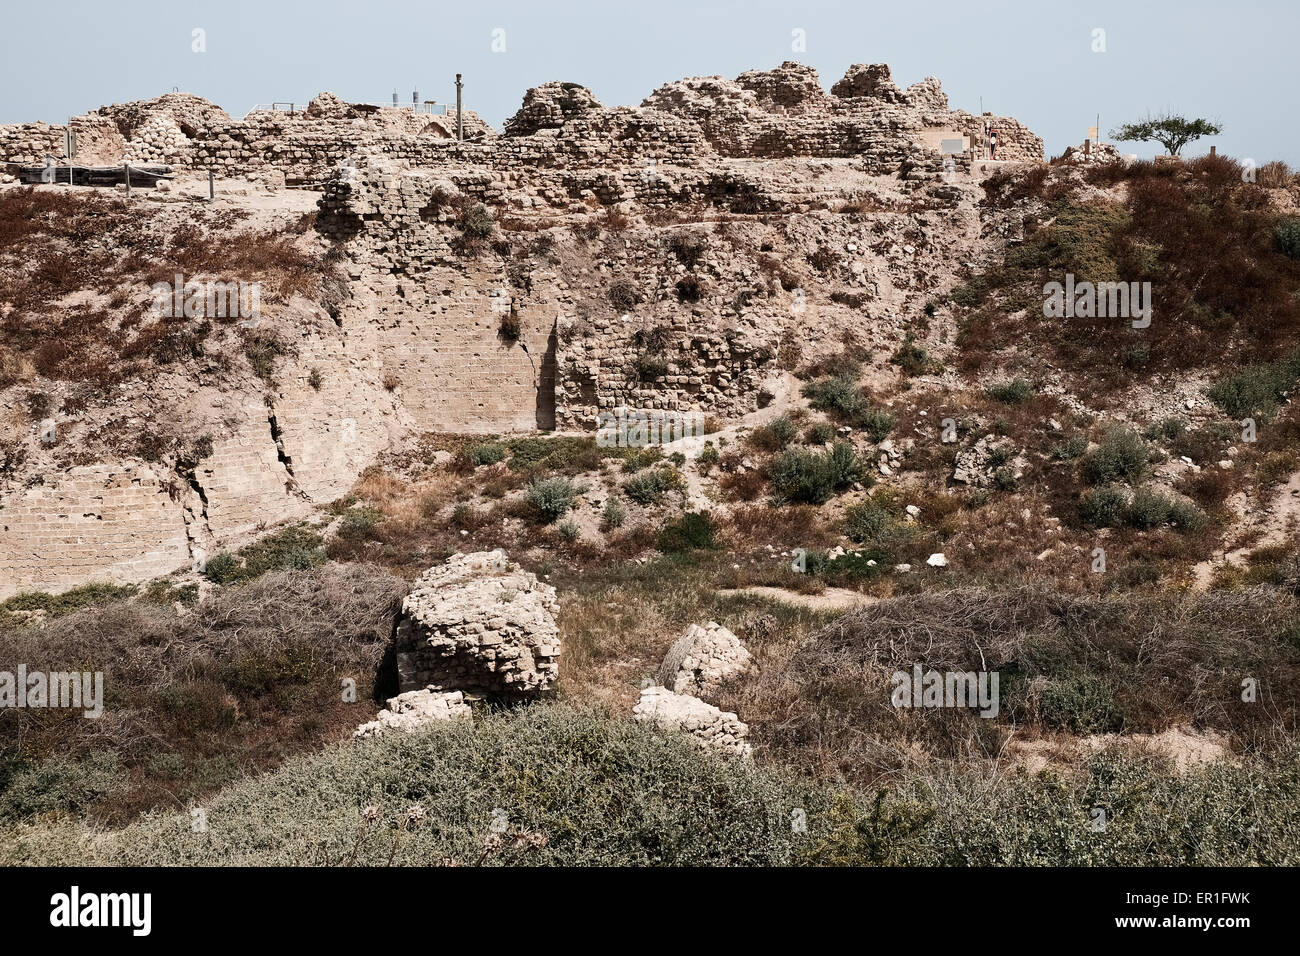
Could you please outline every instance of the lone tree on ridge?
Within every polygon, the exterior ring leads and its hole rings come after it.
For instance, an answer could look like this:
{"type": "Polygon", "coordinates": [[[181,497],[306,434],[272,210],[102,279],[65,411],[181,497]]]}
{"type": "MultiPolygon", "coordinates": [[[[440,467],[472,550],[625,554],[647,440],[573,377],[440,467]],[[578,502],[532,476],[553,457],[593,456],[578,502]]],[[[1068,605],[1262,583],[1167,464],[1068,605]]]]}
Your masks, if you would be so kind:
{"type": "Polygon", "coordinates": [[[1201,118],[1189,119],[1180,115],[1166,113],[1158,116],[1149,116],[1135,123],[1126,124],[1109,133],[1112,138],[1121,141],[1146,142],[1157,142],[1164,146],[1172,156],[1177,156],[1187,144],[1202,137],[1221,134],[1223,129],[1221,124],[1201,118]]]}

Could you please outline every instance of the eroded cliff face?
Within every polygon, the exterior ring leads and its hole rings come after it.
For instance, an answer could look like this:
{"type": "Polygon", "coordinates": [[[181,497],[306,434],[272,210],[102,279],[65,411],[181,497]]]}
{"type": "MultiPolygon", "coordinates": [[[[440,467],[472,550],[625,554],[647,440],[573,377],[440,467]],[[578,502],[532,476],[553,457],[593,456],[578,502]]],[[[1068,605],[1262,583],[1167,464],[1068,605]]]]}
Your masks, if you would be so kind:
{"type": "MultiPolygon", "coordinates": [[[[172,190],[135,198],[151,241],[105,233],[138,268],[59,288],[61,296],[36,305],[0,287],[5,352],[0,397],[6,432],[0,455],[0,599],[25,590],[59,590],[91,581],[135,583],[196,563],[276,522],[306,515],[341,496],[380,453],[423,431],[497,433],[540,429],[591,430],[601,412],[621,407],[694,411],[727,419],[763,406],[794,357],[837,348],[847,331],[892,350],[903,337],[902,322],[997,249],[1015,227],[1009,215],[980,209],[979,179],[990,170],[969,150],[944,162],[931,140],[971,131],[986,119],[950,111],[936,80],[898,90],[884,67],[856,67],[827,94],[809,68],[787,63],[776,70],[669,83],[636,108],[607,109],[585,88],[561,82],[530,90],[502,137],[473,122],[474,142],[448,140],[446,120],[359,107],[322,95],[301,115],[253,114],[238,123],[200,98],[180,96],[108,108],[78,120],[100,152],[172,162],[179,172],[172,190]],[[226,231],[272,230],[272,251],[293,244],[299,289],[272,275],[258,323],[219,323],[161,359],[159,321],[147,308],[149,281],[176,271],[188,280],[256,280],[257,255],[211,258],[223,221],[205,222],[208,238],[180,243],[212,167],[219,169],[217,213],[232,212],[226,231]],[[94,311],[109,359],[135,363],[110,382],[74,373],[29,333],[38,319],[53,334],[94,311]],[[320,195],[283,189],[286,179],[320,182],[320,195]]],[[[34,162],[62,128],[0,127],[0,155],[34,162]]],[[[996,119],[1007,158],[1041,159],[1041,141],[1013,121],[996,119]]],[[[48,255],[75,255],[86,240],[74,238],[48,255]]],[[[14,260],[3,264],[28,283],[28,266],[14,260]]]]}

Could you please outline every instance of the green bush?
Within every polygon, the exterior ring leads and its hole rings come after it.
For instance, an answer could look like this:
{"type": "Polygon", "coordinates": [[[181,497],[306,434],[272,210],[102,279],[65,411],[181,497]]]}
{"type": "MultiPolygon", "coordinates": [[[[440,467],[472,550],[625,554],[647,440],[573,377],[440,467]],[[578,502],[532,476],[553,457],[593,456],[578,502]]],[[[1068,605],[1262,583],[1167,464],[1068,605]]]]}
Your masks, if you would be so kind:
{"type": "Polygon", "coordinates": [[[815,445],[823,445],[834,440],[835,434],[835,428],[830,422],[816,422],[808,428],[805,434],[805,441],[810,444],[815,445]]]}
{"type": "Polygon", "coordinates": [[[577,493],[575,486],[567,478],[554,477],[533,480],[526,489],[526,500],[541,521],[548,524],[553,523],[569,511],[575,504],[577,493]]]}
{"type": "MultiPolygon", "coordinates": [[[[209,580],[219,584],[242,583],[253,580],[271,571],[306,570],[323,564],[327,558],[320,535],[305,525],[299,524],[289,526],[240,549],[233,555],[223,552],[208,558],[203,573],[209,580]]],[[[347,511],[339,530],[340,536],[347,534],[359,539],[368,536],[374,525],[376,513],[365,508],[347,511]]]]}
{"type": "Polygon", "coordinates": [[[719,760],[685,737],[564,705],[540,705],[473,721],[448,721],[426,733],[391,735],[294,760],[274,773],[234,783],[208,804],[210,817],[224,821],[198,841],[173,813],[147,816],[111,841],[114,861],[145,860],[198,864],[293,862],[302,865],[432,865],[448,859],[466,865],[778,865],[796,862],[808,841],[790,826],[792,807],[814,817],[829,803],[827,795],[787,774],[758,767],[750,760],[719,760]],[[497,819],[508,821],[500,850],[484,850],[497,819]],[[543,834],[541,845],[514,845],[520,832],[543,834]],[[361,809],[374,805],[379,818],[367,824],[361,809]],[[419,805],[425,813],[413,823],[408,808],[419,805]]]}
{"type": "Polygon", "coordinates": [[[23,624],[27,620],[25,612],[43,612],[49,619],[80,610],[109,604],[133,596],[137,590],[133,585],[113,585],[96,583],[85,585],[56,594],[44,592],[22,592],[0,603],[0,627],[23,624]]]}
{"type": "Polygon", "coordinates": [[[232,554],[225,552],[221,552],[207,559],[202,572],[206,578],[216,584],[225,584],[230,583],[238,579],[242,570],[239,560],[232,554]]]}
{"type": "Polygon", "coordinates": [[[815,380],[805,385],[801,393],[808,399],[813,408],[827,413],[836,419],[869,434],[873,440],[879,442],[887,436],[896,423],[896,417],[882,410],[873,408],[856,383],[856,369],[815,380]]]}
{"type": "Polygon", "coordinates": [[[683,485],[682,475],[673,467],[656,467],[637,474],[625,481],[622,487],[625,494],[633,501],[642,505],[658,504],[662,501],[665,494],[679,488],[683,485]]]}
{"type": "Polygon", "coordinates": [[[866,499],[849,507],[845,513],[845,534],[855,542],[878,548],[894,556],[914,539],[916,532],[914,526],[907,523],[873,499],[866,499]]]}
{"type": "Polygon", "coordinates": [[[658,463],[664,459],[662,448],[656,445],[651,445],[643,447],[628,447],[619,450],[622,456],[622,472],[629,474],[634,473],[642,469],[658,463]]]}
{"type": "Polygon", "coordinates": [[[852,425],[867,434],[875,442],[883,441],[893,429],[896,423],[896,417],[881,409],[868,408],[861,411],[851,419],[852,425]]]}
{"type": "MultiPolygon", "coordinates": [[[[363,507],[349,509],[344,515],[336,530],[336,534],[339,539],[349,542],[360,542],[372,539],[376,536],[379,523],[383,520],[383,513],[376,509],[363,507]]],[[[300,550],[291,555],[286,553],[284,559],[285,563],[276,565],[279,569],[292,570],[300,570],[313,566],[300,550]]]]}
{"type": "Polygon", "coordinates": [[[1086,453],[1088,446],[1087,437],[1081,434],[1073,434],[1051,450],[1052,457],[1058,460],[1074,460],[1086,453]]]}
{"type": "Polygon", "coordinates": [[[1238,419],[1254,417],[1264,420],[1271,418],[1276,411],[1284,393],[1295,387],[1300,377],[1300,348],[1289,356],[1276,362],[1252,366],[1216,382],[1208,391],[1209,398],[1228,415],[1238,419]]]}
{"type": "Polygon", "coordinates": [[[1275,227],[1274,236],[1279,250],[1290,259],[1300,259],[1300,217],[1287,217],[1280,220],[1275,227]]]}
{"type": "Polygon", "coordinates": [[[617,309],[621,311],[631,310],[640,300],[640,296],[635,285],[629,280],[620,278],[613,280],[607,290],[607,297],[610,303],[617,309]]]}
{"type": "Polygon", "coordinates": [[[491,235],[496,227],[495,220],[486,206],[482,203],[477,203],[464,209],[460,217],[460,225],[463,232],[466,236],[477,239],[485,238],[491,235]]]}
{"type": "Polygon", "coordinates": [[[1123,428],[1113,428],[1106,433],[1099,445],[1083,464],[1088,482],[1097,486],[1123,481],[1136,488],[1147,471],[1150,459],[1151,450],[1136,432],[1123,428]]]}
{"type": "Polygon", "coordinates": [[[822,504],[833,496],[864,477],[865,469],[849,442],[837,442],[830,451],[815,452],[800,448],[788,449],[769,466],[769,475],[779,496],[789,501],[822,504]]]}
{"type": "Polygon", "coordinates": [[[868,403],[850,372],[815,380],[802,387],[802,394],[808,399],[813,408],[827,412],[843,420],[848,419],[865,409],[868,403]]]}
{"type": "Polygon", "coordinates": [[[1118,732],[1123,729],[1123,718],[1116,700],[1115,687],[1104,677],[1087,673],[1079,673],[1050,681],[1042,693],[1040,711],[1044,723],[1055,729],[1065,730],[1078,735],[1118,732]]]}
{"type": "Polygon", "coordinates": [[[1023,379],[1017,378],[1010,381],[996,384],[988,388],[987,393],[991,398],[1006,404],[1020,404],[1032,397],[1035,391],[1034,387],[1023,379]]]}
{"type": "Polygon", "coordinates": [[[898,366],[905,375],[910,376],[922,375],[937,370],[941,370],[942,366],[931,357],[926,349],[916,344],[914,334],[908,333],[905,338],[904,342],[893,354],[889,360],[891,364],[898,366]]]}
{"type": "Polygon", "coordinates": [[[999,468],[992,474],[993,485],[998,491],[1009,492],[1017,490],[1019,486],[1019,481],[1013,469],[1007,468],[999,468]]]}
{"type": "Polygon", "coordinates": [[[669,370],[669,363],[662,355],[649,353],[639,353],[632,363],[640,380],[650,382],[667,375],[669,370]]]}
{"type": "Polygon", "coordinates": [[[573,542],[578,540],[581,536],[581,528],[571,519],[560,524],[557,528],[558,533],[563,540],[567,542],[573,542]]]}
{"type": "Polygon", "coordinates": [[[720,453],[717,447],[711,441],[707,441],[697,457],[697,469],[701,475],[706,475],[717,465],[720,458],[720,453]]]}
{"type": "Polygon", "coordinates": [[[626,510],[617,498],[612,497],[607,500],[602,512],[602,526],[607,530],[613,530],[621,528],[626,518],[626,510]]]}
{"type": "Polygon", "coordinates": [[[1122,490],[1113,486],[1106,486],[1089,491],[1081,501],[1081,518],[1086,525],[1097,527],[1112,527],[1120,525],[1123,521],[1128,507],[1128,495],[1122,490]]]}
{"type": "Polygon", "coordinates": [[[491,465],[503,461],[507,453],[506,447],[502,443],[494,441],[489,441],[473,445],[469,450],[469,457],[475,466],[491,465]]]}
{"type": "Polygon", "coordinates": [[[676,553],[701,549],[712,549],[715,545],[715,528],[708,513],[687,512],[678,521],[665,524],[658,534],[656,546],[663,553],[676,553]]]}
{"type": "Polygon", "coordinates": [[[835,556],[826,550],[809,550],[805,556],[805,572],[818,578],[824,583],[837,586],[852,586],[878,577],[886,572],[894,564],[891,556],[882,550],[873,548],[865,551],[846,551],[835,556]]]}
{"type": "Polygon", "coordinates": [[[1188,501],[1179,499],[1172,502],[1169,510],[1168,519],[1179,531],[1192,532],[1200,530],[1208,521],[1206,514],[1194,504],[1188,501]]]}
{"type": "Polygon", "coordinates": [[[1153,424],[1146,429],[1145,436],[1148,440],[1154,441],[1159,440],[1175,441],[1188,431],[1188,423],[1182,419],[1170,417],[1153,424]]]}
{"type": "Polygon", "coordinates": [[[753,447],[762,451],[774,452],[783,450],[797,438],[798,431],[797,427],[789,417],[782,415],[765,424],[754,429],[748,437],[748,443],[753,447]]]}
{"type": "MultiPolygon", "coordinates": [[[[778,866],[782,865],[1079,866],[1295,865],[1300,856],[1300,749],[1293,743],[1234,762],[1220,762],[1179,773],[1165,761],[1108,748],[1090,757],[1077,774],[992,774],[944,769],[901,774],[894,785],[868,791],[819,784],[755,761],[721,761],[684,737],[564,704],[543,704],[470,721],[440,722],[431,729],[330,748],[230,785],[204,804],[222,824],[195,840],[187,811],[153,811],[125,828],[83,839],[47,828],[7,830],[0,851],[4,864],[160,866],[293,865],[428,866],[444,862],[490,866],[778,866]],[[1099,805],[1110,810],[1104,833],[1089,828],[1090,811],[1099,805]],[[498,847],[488,841],[497,820],[507,822],[498,847]],[[790,826],[795,808],[806,827],[790,826]],[[362,810],[374,806],[374,820],[365,821],[362,810]]],[[[1054,680],[1047,711],[1060,726],[1115,727],[1105,683],[1054,680]]]]}
{"type": "Polygon", "coordinates": [[[1172,506],[1169,498],[1150,489],[1142,488],[1135,493],[1129,504],[1127,512],[1127,520],[1133,527],[1144,530],[1162,526],[1169,520],[1172,506]]]}
{"type": "Polygon", "coordinates": [[[603,448],[598,445],[595,438],[590,436],[547,436],[512,439],[505,442],[510,455],[509,468],[514,472],[550,473],[557,472],[572,475],[596,469],[603,458],[624,454],[629,450],[620,448],[603,448]]]}
{"type": "Polygon", "coordinates": [[[0,821],[9,821],[47,814],[84,814],[96,800],[105,794],[125,787],[127,775],[116,753],[98,752],[77,759],[59,758],[44,761],[39,764],[29,764],[7,754],[0,754],[0,821]]]}

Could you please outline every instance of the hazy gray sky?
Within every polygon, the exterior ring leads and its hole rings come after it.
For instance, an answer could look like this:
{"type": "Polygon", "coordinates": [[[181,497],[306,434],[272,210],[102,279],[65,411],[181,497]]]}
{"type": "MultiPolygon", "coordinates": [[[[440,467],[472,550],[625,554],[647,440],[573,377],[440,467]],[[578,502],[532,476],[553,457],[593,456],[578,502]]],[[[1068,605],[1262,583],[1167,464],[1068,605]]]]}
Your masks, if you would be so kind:
{"type": "MultiPolygon", "coordinates": [[[[305,101],[327,88],[350,100],[388,101],[395,86],[404,102],[418,88],[421,99],[454,100],[454,73],[464,72],[466,103],[496,127],[517,108],[526,88],[554,79],[587,84],[606,105],[634,105],[663,82],[692,75],[734,75],[793,59],[815,66],[827,88],[856,62],[887,62],[900,86],[938,75],[954,108],[989,110],[1018,118],[1045,138],[1049,155],[1082,140],[1100,112],[1103,132],[1152,110],[1168,109],[1222,121],[1225,134],[1189,147],[1188,155],[1206,151],[1212,142],[1229,155],[1300,164],[1299,64],[1300,4],[1293,0],[1092,0],[980,0],[882,3],[829,0],[728,0],[694,3],[675,0],[635,3],[564,0],[433,2],[315,0],[311,2],[142,0],[33,2],[6,0],[0,14],[1,122],[60,121],[103,104],[152,97],[176,87],[208,97],[239,118],[256,102],[305,101]],[[806,31],[806,52],[792,52],[792,30],[806,31]],[[206,52],[192,52],[194,29],[205,30],[206,52]],[[505,53],[491,50],[495,29],[504,30],[505,53]],[[1095,29],[1105,30],[1105,52],[1093,52],[1095,29]]],[[[1129,144],[1125,150],[1151,156],[1155,147],[1129,144]]]]}

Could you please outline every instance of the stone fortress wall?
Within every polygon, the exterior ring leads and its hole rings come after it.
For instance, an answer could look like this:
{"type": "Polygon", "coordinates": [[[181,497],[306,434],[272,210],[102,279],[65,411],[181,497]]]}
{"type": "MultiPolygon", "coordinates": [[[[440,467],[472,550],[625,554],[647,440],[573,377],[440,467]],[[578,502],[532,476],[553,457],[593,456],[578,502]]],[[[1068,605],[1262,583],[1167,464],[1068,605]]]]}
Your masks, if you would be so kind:
{"type": "MultiPolygon", "coordinates": [[[[578,168],[648,160],[689,167],[712,154],[733,158],[858,157],[883,173],[892,172],[921,146],[915,134],[926,129],[957,129],[975,138],[986,121],[998,130],[1000,159],[1042,160],[1042,140],[1014,119],[952,111],[937,79],[929,78],[901,91],[884,64],[855,65],[826,93],[813,68],[788,61],[772,71],[746,71],[733,81],[718,76],[683,79],[660,87],[636,108],[605,109],[586,88],[570,83],[551,83],[529,90],[519,111],[507,121],[501,137],[471,111],[466,111],[466,144],[454,141],[455,110],[442,117],[404,109],[345,103],[332,93],[322,93],[300,112],[253,111],[240,121],[192,93],[171,93],[149,100],[103,107],[70,121],[79,138],[79,161],[160,162],[238,177],[277,171],[294,180],[320,180],[360,151],[368,150],[417,165],[446,166],[469,164],[500,170],[558,167],[578,168]]],[[[62,158],[64,126],[32,123],[0,126],[0,162],[40,163],[46,155],[62,158]]]]}
{"type": "MultiPolygon", "coordinates": [[[[353,104],[322,93],[301,113],[257,112],[237,121],[205,99],[182,93],[107,107],[74,119],[79,163],[160,162],[188,172],[215,169],[219,177],[314,184],[321,190],[317,228],[340,248],[347,293],[337,316],[306,324],[274,409],[257,393],[225,396],[227,422],[209,456],[183,475],[138,462],[105,462],[45,476],[41,484],[0,488],[0,599],[24,589],[59,590],[92,580],[132,584],[189,564],[193,558],[342,496],[361,471],[398,436],[414,431],[507,432],[539,428],[592,429],[599,412],[620,406],[697,411],[726,416],[752,411],[790,321],[789,288],[750,300],[754,277],[747,261],[710,247],[697,267],[712,287],[698,302],[681,301],[673,291],[683,271],[664,250],[673,229],[643,230],[587,273],[570,274],[564,261],[542,262],[522,279],[456,247],[456,215],[467,203],[486,202],[498,217],[568,225],[567,235],[606,212],[709,208],[729,214],[788,214],[817,208],[809,163],[847,162],[859,175],[889,177],[930,206],[955,210],[960,193],[941,179],[942,158],[926,144],[927,131],[963,132],[975,142],[986,121],[999,129],[1001,158],[1042,161],[1042,141],[1014,120],[950,111],[937,79],[898,89],[883,65],[855,66],[826,93],[812,68],[788,62],[774,70],[676,81],[656,90],[638,107],[605,108],[584,86],[553,82],[530,90],[500,136],[467,111],[465,142],[454,140],[455,118],[353,104]],[[646,293],[634,315],[582,314],[584,302],[615,277],[624,277],[646,293]],[[637,374],[650,332],[667,362],[655,375],[637,374]],[[511,316],[518,338],[502,337],[502,316],[511,316]],[[323,370],[324,386],[307,386],[308,369],[323,370]]],[[[861,316],[869,320],[932,278],[911,247],[885,237],[869,269],[841,277],[869,301],[861,316]]],[[[0,125],[0,161],[36,165],[63,152],[63,126],[0,125]]],[[[879,214],[885,233],[944,228],[952,215],[941,211],[931,223],[920,214],[879,214]]],[[[866,226],[833,226],[841,250],[869,238],[866,226]]],[[[816,312],[797,321],[815,328],[816,312]]],[[[954,157],[963,170],[975,157],[954,157]]]]}

